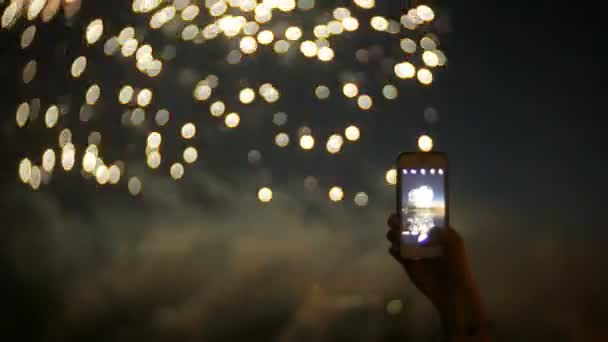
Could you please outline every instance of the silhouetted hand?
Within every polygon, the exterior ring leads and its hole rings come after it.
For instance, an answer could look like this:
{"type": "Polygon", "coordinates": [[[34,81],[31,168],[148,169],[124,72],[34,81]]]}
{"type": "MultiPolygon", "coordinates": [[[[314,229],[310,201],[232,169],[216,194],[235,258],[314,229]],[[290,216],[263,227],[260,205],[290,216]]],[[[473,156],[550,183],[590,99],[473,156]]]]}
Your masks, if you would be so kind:
{"type": "MultiPolygon", "coordinates": [[[[387,234],[387,239],[391,242],[390,253],[404,268],[413,283],[431,302],[439,312],[448,337],[454,340],[466,336],[487,335],[486,318],[477,288],[472,276],[462,238],[456,231],[449,227],[432,229],[426,243],[441,246],[442,252],[441,257],[420,259],[415,260],[402,258],[400,251],[400,241],[401,229],[399,216],[394,214],[389,217],[388,224],[390,228],[387,234]]],[[[484,341],[491,341],[490,336],[480,337],[484,341]]]]}

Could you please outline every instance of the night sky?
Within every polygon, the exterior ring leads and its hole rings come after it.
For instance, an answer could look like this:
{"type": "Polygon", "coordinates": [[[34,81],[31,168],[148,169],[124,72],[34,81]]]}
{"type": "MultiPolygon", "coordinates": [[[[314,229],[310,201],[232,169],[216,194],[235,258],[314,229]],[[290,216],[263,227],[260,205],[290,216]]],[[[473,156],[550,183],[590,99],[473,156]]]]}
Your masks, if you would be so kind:
{"type": "MultiPolygon", "coordinates": [[[[128,11],[131,1],[85,2],[70,30],[60,14],[50,24],[39,24],[36,41],[26,53],[19,50],[19,38],[25,24],[0,32],[1,121],[0,168],[0,223],[1,334],[18,341],[94,340],[229,341],[245,338],[258,341],[427,341],[439,334],[438,317],[387,253],[385,217],[394,209],[394,188],[384,183],[384,175],[400,151],[416,149],[416,136],[427,133],[435,138],[436,149],[448,152],[450,160],[451,224],[464,236],[484,299],[497,326],[499,341],[605,341],[608,337],[608,275],[605,270],[607,232],[602,215],[605,192],[602,116],[606,113],[603,99],[601,18],[581,5],[533,7],[526,3],[433,1],[444,21],[440,37],[449,65],[438,72],[432,87],[402,86],[397,102],[379,101],[370,112],[360,112],[339,94],[336,69],[353,67],[341,58],[311,74],[302,58],[287,65],[275,64],[268,52],[232,68],[215,68],[213,63],[227,52],[178,43],[177,58],[159,81],[135,76],[133,59],[125,63],[103,56],[104,36],[93,51],[82,47],[82,28],[95,17],[111,18],[114,35],[124,26],[146,23],[128,11]],[[141,197],[129,196],[125,179],[115,188],[95,187],[95,180],[85,180],[76,172],[59,174],[37,192],[18,180],[17,167],[23,156],[37,156],[43,147],[55,143],[58,131],[17,129],[14,116],[18,104],[36,95],[48,104],[69,93],[79,102],[90,82],[71,81],[66,71],[75,57],[90,50],[89,74],[102,86],[102,101],[112,102],[95,124],[101,132],[109,160],[125,159],[145,182],[141,197]],[[125,82],[147,82],[155,91],[155,101],[170,105],[176,121],[168,127],[166,156],[178,156],[185,146],[176,132],[188,120],[199,122],[200,161],[177,183],[168,176],[168,166],[156,173],[145,168],[143,151],[146,133],[121,128],[114,90],[125,82]],[[224,97],[233,96],[244,86],[255,88],[265,79],[286,90],[280,105],[267,110],[260,100],[250,110],[234,105],[243,117],[238,132],[226,132],[192,100],[191,89],[181,91],[174,76],[181,66],[192,66],[201,76],[214,72],[227,87],[224,97]],[[306,124],[324,136],[355,122],[362,130],[362,140],[330,158],[324,149],[326,140],[320,138],[315,153],[302,152],[294,142],[286,151],[276,149],[271,114],[281,110],[288,112],[290,134],[306,124]],[[39,74],[29,87],[21,83],[21,69],[33,55],[39,56],[39,74]],[[310,93],[318,82],[333,86],[330,101],[317,101],[310,93]],[[332,185],[343,185],[347,198],[341,203],[330,203],[326,192],[332,185]],[[256,191],[262,185],[272,186],[275,198],[267,205],[257,202],[256,191]],[[351,201],[356,191],[366,191],[371,198],[368,207],[358,208],[351,201]],[[429,105],[437,109],[440,118],[437,124],[426,123],[422,114],[429,105]],[[254,148],[262,151],[262,165],[250,165],[246,154],[254,148]],[[319,189],[308,192],[302,182],[307,175],[319,178],[319,189]],[[400,299],[404,310],[396,315],[387,314],[386,305],[400,299]]],[[[353,35],[342,48],[375,43],[376,35],[353,35]]],[[[376,9],[388,17],[400,9],[397,4],[381,3],[376,9]]],[[[79,103],[72,108],[76,119],[71,128],[76,134],[79,103]]],[[[152,35],[149,43],[160,45],[165,37],[152,35]]],[[[370,68],[366,77],[384,80],[370,68]]],[[[87,127],[80,138],[86,143],[87,127]]]]}

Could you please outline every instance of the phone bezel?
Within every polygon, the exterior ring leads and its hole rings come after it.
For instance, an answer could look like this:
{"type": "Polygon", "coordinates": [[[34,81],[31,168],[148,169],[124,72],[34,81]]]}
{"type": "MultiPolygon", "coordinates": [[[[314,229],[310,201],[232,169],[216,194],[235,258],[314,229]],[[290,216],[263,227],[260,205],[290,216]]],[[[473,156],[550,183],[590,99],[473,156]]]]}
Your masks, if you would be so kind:
{"type": "Polygon", "coordinates": [[[396,164],[397,178],[397,202],[397,212],[401,222],[403,222],[402,213],[402,189],[401,185],[402,179],[402,170],[408,168],[440,168],[445,170],[444,177],[445,216],[445,222],[446,226],[449,226],[450,210],[449,182],[448,180],[450,175],[448,161],[446,153],[442,152],[402,152],[397,158],[396,164]]]}

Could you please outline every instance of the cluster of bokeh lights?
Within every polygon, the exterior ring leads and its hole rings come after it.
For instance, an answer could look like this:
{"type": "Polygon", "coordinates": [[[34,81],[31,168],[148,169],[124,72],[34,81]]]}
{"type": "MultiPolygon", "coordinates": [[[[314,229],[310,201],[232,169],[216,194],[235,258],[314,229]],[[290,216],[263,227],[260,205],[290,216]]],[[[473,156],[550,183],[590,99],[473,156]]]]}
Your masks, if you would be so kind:
{"type": "MultiPolygon", "coordinates": [[[[334,41],[345,35],[353,35],[363,27],[390,35],[401,52],[392,66],[392,80],[379,86],[383,99],[361,92],[362,86],[355,81],[345,81],[336,89],[324,84],[317,84],[311,91],[319,102],[337,96],[354,103],[360,111],[369,111],[382,101],[394,101],[400,96],[400,83],[412,80],[424,87],[433,84],[433,71],[446,65],[447,59],[430,27],[435,19],[435,12],[428,5],[420,5],[399,14],[397,20],[374,14],[368,23],[358,20],[351,6],[357,6],[359,10],[373,11],[376,5],[375,0],[354,0],[352,5],[344,5],[334,8],[329,17],[317,14],[314,0],[208,0],[202,1],[180,0],[132,0],[132,13],[147,16],[150,30],[160,30],[174,21],[182,21],[184,25],[176,36],[181,44],[203,44],[209,40],[226,39],[238,41],[237,47],[226,52],[225,59],[228,65],[234,65],[264,49],[274,52],[277,56],[284,55],[293,49],[303,58],[316,60],[320,63],[331,63],[338,58],[347,58],[334,48],[334,41]],[[287,18],[293,12],[330,19],[311,28],[295,25],[285,27],[270,25],[275,18],[287,18]]],[[[100,185],[113,185],[125,183],[131,195],[141,194],[143,184],[138,176],[128,172],[126,162],[104,160],[100,152],[101,132],[89,132],[87,146],[76,146],[71,139],[74,132],[64,127],[58,133],[58,147],[43,150],[39,163],[25,156],[18,165],[18,174],[21,181],[35,189],[50,181],[53,171],[59,167],[68,172],[79,166],[84,177],[93,179],[100,185]]],[[[144,75],[152,79],[162,74],[175,55],[175,51],[167,48],[159,51],[139,39],[135,27],[127,26],[112,34],[105,27],[103,17],[91,21],[84,29],[83,36],[87,46],[102,44],[104,55],[134,60],[133,66],[144,75]]],[[[234,108],[237,99],[240,107],[260,103],[271,106],[281,98],[281,85],[268,82],[241,87],[234,98],[218,99],[215,94],[220,84],[219,76],[209,74],[192,88],[192,100],[205,105],[211,116],[222,120],[227,129],[238,129],[242,118],[234,108]]],[[[328,154],[339,154],[347,143],[358,143],[362,134],[361,128],[351,124],[325,138],[314,135],[311,129],[304,126],[294,133],[284,129],[287,119],[286,112],[276,112],[271,121],[278,129],[273,138],[276,147],[283,148],[295,143],[304,152],[324,147],[328,154]]],[[[179,135],[187,145],[179,157],[163,155],[163,136],[160,129],[148,131],[145,144],[145,164],[151,169],[157,169],[164,164],[168,165],[170,177],[178,181],[186,175],[186,167],[199,161],[199,152],[194,139],[197,135],[197,122],[186,122],[180,128],[179,135]]],[[[146,120],[146,110],[156,98],[153,89],[125,83],[102,100],[112,100],[130,108],[120,119],[124,126],[140,127],[146,120]]],[[[44,15],[52,1],[40,0],[15,0],[5,6],[1,20],[2,29],[12,29],[19,20],[33,21],[40,15],[44,15]]],[[[91,119],[93,107],[102,99],[102,87],[94,82],[86,90],[78,117],[83,123],[91,119]]],[[[41,105],[37,98],[19,104],[16,111],[16,125],[25,129],[36,117],[41,105]]],[[[44,113],[44,125],[50,129],[60,129],[59,122],[66,113],[60,104],[49,104],[44,113]]],[[[67,72],[73,80],[82,78],[93,65],[83,54],[75,58],[67,72]]],[[[21,32],[20,47],[26,50],[34,41],[41,24],[32,23],[21,32]]],[[[22,82],[27,85],[35,80],[38,62],[34,59],[26,63],[22,71],[22,82]]],[[[152,119],[158,128],[165,126],[174,117],[168,109],[158,109],[152,119]]],[[[334,202],[344,201],[346,191],[336,184],[328,189],[328,198],[334,202]]],[[[267,203],[273,200],[272,190],[269,184],[258,189],[259,202],[267,203]]],[[[432,151],[433,140],[427,135],[419,137],[418,144],[421,151],[432,151]]],[[[366,192],[356,192],[353,199],[357,206],[366,206],[370,199],[366,192]]],[[[368,50],[358,50],[354,58],[363,64],[369,59],[368,50]]],[[[396,181],[395,169],[386,172],[386,183],[393,185],[396,181]]],[[[258,151],[249,158],[260,159],[258,151]]],[[[42,22],[50,20],[48,12],[42,22]]]]}

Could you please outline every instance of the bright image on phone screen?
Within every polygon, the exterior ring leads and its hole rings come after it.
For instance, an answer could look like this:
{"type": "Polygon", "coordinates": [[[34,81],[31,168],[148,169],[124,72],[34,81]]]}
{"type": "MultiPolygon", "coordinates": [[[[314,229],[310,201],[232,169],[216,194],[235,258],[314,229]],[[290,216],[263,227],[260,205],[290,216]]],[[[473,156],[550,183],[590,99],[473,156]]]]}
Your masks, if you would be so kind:
{"type": "Polygon", "coordinates": [[[445,215],[446,211],[445,194],[445,170],[441,169],[410,168],[406,169],[401,169],[401,201],[402,205],[401,212],[403,230],[402,235],[402,243],[407,244],[419,244],[427,240],[429,232],[433,227],[441,227],[445,226],[445,215]]]}

